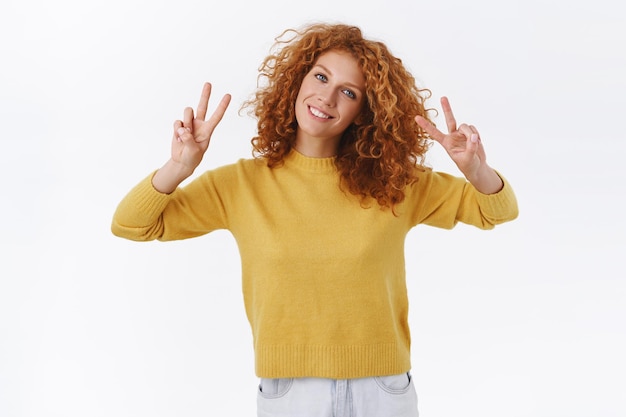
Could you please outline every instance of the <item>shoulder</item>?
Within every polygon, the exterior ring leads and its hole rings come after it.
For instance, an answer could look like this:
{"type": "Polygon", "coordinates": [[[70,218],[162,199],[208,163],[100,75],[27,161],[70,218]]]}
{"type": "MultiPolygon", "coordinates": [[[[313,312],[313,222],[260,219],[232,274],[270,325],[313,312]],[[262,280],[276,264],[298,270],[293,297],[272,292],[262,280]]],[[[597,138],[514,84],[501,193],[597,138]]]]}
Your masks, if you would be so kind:
{"type": "Polygon", "coordinates": [[[441,204],[445,201],[457,201],[467,192],[469,184],[465,178],[444,172],[434,170],[428,167],[416,167],[415,181],[406,187],[405,192],[405,202],[410,206],[418,205],[441,204]]]}
{"type": "Polygon", "coordinates": [[[462,177],[439,171],[436,171],[429,167],[415,167],[415,173],[416,181],[409,186],[414,192],[418,191],[423,192],[430,189],[435,188],[464,187],[467,183],[466,179],[462,177]]]}
{"type": "Polygon", "coordinates": [[[202,175],[226,175],[239,171],[247,171],[262,170],[268,168],[267,163],[264,158],[242,158],[234,162],[207,170],[202,175]]]}
{"type": "Polygon", "coordinates": [[[240,181],[245,178],[253,178],[259,176],[261,172],[270,169],[267,165],[267,162],[262,158],[242,158],[233,163],[224,165],[204,171],[199,177],[204,181],[217,181],[221,183],[226,182],[235,182],[240,181]]]}

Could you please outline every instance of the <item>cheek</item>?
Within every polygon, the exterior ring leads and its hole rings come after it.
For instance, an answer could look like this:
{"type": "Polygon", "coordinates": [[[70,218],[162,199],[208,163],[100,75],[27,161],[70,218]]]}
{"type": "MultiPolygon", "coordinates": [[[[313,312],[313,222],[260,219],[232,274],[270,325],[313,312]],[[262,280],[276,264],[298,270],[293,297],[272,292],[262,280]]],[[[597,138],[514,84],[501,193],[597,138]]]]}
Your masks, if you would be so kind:
{"type": "Polygon", "coordinates": [[[360,104],[352,108],[351,118],[352,122],[356,122],[357,121],[361,118],[362,114],[362,105],[360,104]]]}
{"type": "Polygon", "coordinates": [[[296,99],[298,102],[301,98],[303,94],[304,86],[305,85],[301,85],[298,91],[298,93],[296,97],[296,99]]]}
{"type": "Polygon", "coordinates": [[[299,89],[298,96],[303,96],[311,92],[311,84],[307,78],[305,78],[302,82],[299,89]]]}

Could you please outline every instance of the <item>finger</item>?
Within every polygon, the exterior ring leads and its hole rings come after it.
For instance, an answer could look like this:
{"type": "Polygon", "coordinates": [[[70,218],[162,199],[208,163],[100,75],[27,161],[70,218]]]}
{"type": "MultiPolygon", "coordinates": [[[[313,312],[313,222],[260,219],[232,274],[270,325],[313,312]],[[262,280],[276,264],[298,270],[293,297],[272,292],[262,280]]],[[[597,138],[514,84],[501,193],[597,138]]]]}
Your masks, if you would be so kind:
{"type": "Polygon", "coordinates": [[[460,132],[468,140],[470,140],[471,136],[476,133],[471,129],[471,128],[469,125],[465,124],[461,124],[458,128],[458,132],[460,132]]]}
{"type": "Polygon", "coordinates": [[[213,131],[222,119],[224,115],[226,110],[228,107],[231,100],[231,94],[226,94],[221,100],[216,109],[207,122],[209,130],[208,133],[208,137],[210,137],[213,131]]]}
{"type": "Polygon", "coordinates": [[[457,123],[453,114],[448,98],[444,96],[441,99],[441,103],[445,118],[449,134],[457,129],[457,123]]]}
{"type": "Polygon", "coordinates": [[[479,144],[479,136],[477,131],[475,127],[466,124],[462,124],[457,130],[466,138],[465,145],[466,152],[473,156],[477,152],[479,144]]]}
{"type": "Polygon", "coordinates": [[[471,133],[467,142],[466,147],[466,152],[473,156],[477,153],[479,145],[479,139],[478,134],[474,133],[471,133]]]}
{"type": "Polygon", "coordinates": [[[486,158],[486,156],[482,140],[478,131],[475,126],[471,125],[470,126],[471,130],[472,129],[474,135],[476,135],[477,146],[476,153],[483,162],[486,158]]]}
{"type": "Polygon", "coordinates": [[[206,82],[203,87],[201,97],[197,109],[196,114],[196,118],[203,121],[205,120],[206,114],[208,107],[208,103],[211,93],[212,86],[210,83],[206,82]]]}
{"type": "Polygon", "coordinates": [[[183,126],[179,127],[178,127],[176,131],[177,139],[180,142],[186,142],[193,141],[194,139],[193,135],[188,128],[182,127],[183,126]]]}
{"type": "Polygon", "coordinates": [[[415,117],[415,120],[420,127],[427,133],[429,137],[439,142],[443,139],[445,135],[440,131],[429,121],[423,117],[419,115],[415,117]]]}
{"type": "Polygon", "coordinates": [[[188,107],[184,109],[183,125],[184,127],[190,129],[188,130],[193,131],[193,120],[194,116],[192,107],[188,107]]]}
{"type": "Polygon", "coordinates": [[[183,127],[183,122],[179,120],[176,120],[173,125],[174,138],[179,142],[182,142],[182,140],[180,136],[177,132],[179,128],[183,127]]]}
{"type": "Polygon", "coordinates": [[[477,135],[479,142],[480,140],[480,135],[476,127],[472,125],[469,125],[470,128],[473,133],[477,135]]]}

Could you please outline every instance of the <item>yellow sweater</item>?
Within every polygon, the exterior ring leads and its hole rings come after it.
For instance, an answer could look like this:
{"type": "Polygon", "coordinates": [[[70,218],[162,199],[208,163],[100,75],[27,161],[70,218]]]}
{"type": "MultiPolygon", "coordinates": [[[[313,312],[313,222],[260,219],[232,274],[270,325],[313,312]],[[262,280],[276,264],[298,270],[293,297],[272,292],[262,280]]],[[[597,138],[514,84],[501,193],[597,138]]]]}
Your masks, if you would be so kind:
{"type": "Polygon", "coordinates": [[[397,209],[397,216],[373,203],[365,209],[356,197],[341,190],[333,158],[308,158],[292,150],[281,167],[270,169],[262,159],[248,159],[206,172],[186,186],[168,195],[157,192],[151,185],[151,176],[139,183],[120,203],[113,219],[112,230],[115,235],[134,240],[171,240],[195,237],[219,229],[228,229],[235,237],[241,257],[244,301],[253,336],[257,376],[266,378],[311,376],[339,379],[403,373],[410,369],[410,345],[404,252],[405,235],[419,223],[450,229],[459,221],[487,229],[518,216],[516,200],[508,182],[498,194],[481,195],[464,179],[428,170],[419,176],[419,181],[406,189],[406,199],[397,209]]]}

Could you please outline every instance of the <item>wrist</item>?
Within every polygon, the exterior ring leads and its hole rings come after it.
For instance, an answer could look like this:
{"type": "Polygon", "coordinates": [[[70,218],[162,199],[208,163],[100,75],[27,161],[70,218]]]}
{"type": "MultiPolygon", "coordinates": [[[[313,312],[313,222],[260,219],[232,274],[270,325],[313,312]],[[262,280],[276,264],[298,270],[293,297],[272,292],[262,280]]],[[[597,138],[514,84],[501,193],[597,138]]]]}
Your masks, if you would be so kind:
{"type": "Polygon", "coordinates": [[[170,159],[156,172],[152,179],[152,186],[158,191],[165,194],[170,194],[186,179],[193,174],[194,170],[190,169],[186,166],[170,159]]]}
{"type": "Polygon", "coordinates": [[[482,194],[494,194],[500,191],[504,187],[504,182],[497,173],[497,172],[484,163],[473,176],[465,176],[471,184],[482,194]]]}

